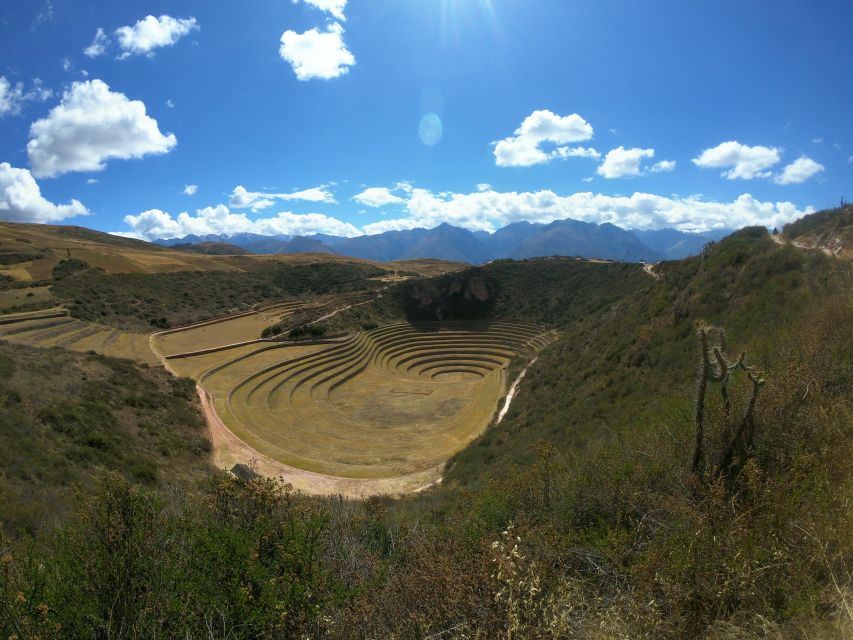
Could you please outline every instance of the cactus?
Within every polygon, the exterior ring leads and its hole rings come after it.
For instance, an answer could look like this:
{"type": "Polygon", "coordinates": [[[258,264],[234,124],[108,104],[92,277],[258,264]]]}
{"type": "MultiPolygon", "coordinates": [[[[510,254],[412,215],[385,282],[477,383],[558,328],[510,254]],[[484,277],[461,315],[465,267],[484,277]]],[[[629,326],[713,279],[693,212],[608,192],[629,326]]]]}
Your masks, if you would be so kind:
{"type": "Polygon", "coordinates": [[[759,392],[765,382],[758,369],[746,363],[746,352],[742,352],[736,361],[729,361],[726,356],[726,336],[722,329],[709,326],[698,326],[697,331],[701,353],[701,365],[696,398],[695,417],[696,440],[692,463],[692,472],[700,478],[704,477],[707,466],[707,455],[705,443],[705,405],[709,384],[718,384],[723,403],[723,450],[716,467],[725,474],[730,482],[737,477],[752,449],[755,434],[754,411],[759,392]],[[752,386],[751,396],[743,413],[736,422],[732,423],[732,406],[729,388],[732,374],[739,370],[745,372],[752,386]]]}

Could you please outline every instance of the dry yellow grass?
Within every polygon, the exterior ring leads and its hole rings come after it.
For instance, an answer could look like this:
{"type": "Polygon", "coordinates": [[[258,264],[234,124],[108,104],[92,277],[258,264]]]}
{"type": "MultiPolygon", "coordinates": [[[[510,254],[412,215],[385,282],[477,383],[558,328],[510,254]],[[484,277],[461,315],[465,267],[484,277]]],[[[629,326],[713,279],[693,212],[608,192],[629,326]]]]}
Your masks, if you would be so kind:
{"type": "Polygon", "coordinates": [[[158,333],[155,338],[158,350],[165,355],[171,356],[177,354],[201,351],[237,343],[257,340],[264,329],[277,323],[290,315],[302,305],[299,303],[285,303],[257,311],[240,314],[223,319],[219,319],[158,333]]]}
{"type": "MultiPolygon", "coordinates": [[[[227,333],[228,328],[240,330],[252,317],[242,316],[232,320],[152,336],[158,352],[171,354],[165,358],[172,371],[198,379],[223,425],[257,457],[324,477],[374,480],[400,478],[412,489],[436,480],[445,461],[483,431],[491,421],[506,389],[506,368],[516,354],[532,355],[553,338],[536,326],[522,323],[496,323],[482,328],[456,324],[414,326],[402,324],[353,335],[329,344],[297,344],[258,342],[212,351],[207,346],[215,335],[227,344],[240,343],[227,333]],[[192,356],[185,353],[195,333],[205,348],[192,356]]],[[[390,482],[376,484],[387,490],[390,482]]],[[[224,446],[235,446],[226,437],[224,446]]]]}
{"type": "Polygon", "coordinates": [[[11,289],[0,292],[0,310],[22,305],[39,304],[49,303],[54,298],[49,286],[42,286],[40,287],[31,287],[20,289],[11,289]]]}
{"type": "Polygon", "coordinates": [[[58,308],[32,312],[0,315],[0,339],[41,348],[58,347],[76,351],[93,351],[107,356],[130,359],[156,367],[161,363],[150,347],[147,335],[124,332],[107,327],[70,318],[64,309],[58,308]]]}

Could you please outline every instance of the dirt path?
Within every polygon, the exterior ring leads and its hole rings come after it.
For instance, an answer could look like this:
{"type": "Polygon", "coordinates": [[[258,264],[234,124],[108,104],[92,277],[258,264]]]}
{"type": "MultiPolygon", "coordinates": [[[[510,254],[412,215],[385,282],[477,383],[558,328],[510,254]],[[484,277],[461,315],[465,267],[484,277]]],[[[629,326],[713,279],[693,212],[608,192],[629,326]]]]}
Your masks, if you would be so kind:
{"type": "Polygon", "coordinates": [[[823,252],[826,255],[832,257],[837,257],[835,253],[826,247],[818,247],[810,246],[800,242],[790,241],[782,237],[781,234],[771,234],[770,236],[773,241],[780,245],[786,246],[790,245],[805,251],[814,251],[818,250],[823,252]]]}
{"type": "Polygon", "coordinates": [[[656,264],[650,263],[645,263],[643,266],[643,271],[651,276],[655,279],[661,279],[661,274],[655,270],[656,264]]]}
{"type": "Polygon", "coordinates": [[[512,385],[505,398],[504,404],[496,419],[495,424],[499,424],[504,418],[508,411],[521,382],[525,376],[529,368],[535,364],[538,359],[538,357],[532,360],[520,373],[512,385]]]}
{"type": "Polygon", "coordinates": [[[328,319],[340,313],[349,309],[371,303],[381,298],[383,293],[388,287],[384,287],[375,297],[368,300],[343,307],[308,323],[307,326],[313,325],[328,319]]]}

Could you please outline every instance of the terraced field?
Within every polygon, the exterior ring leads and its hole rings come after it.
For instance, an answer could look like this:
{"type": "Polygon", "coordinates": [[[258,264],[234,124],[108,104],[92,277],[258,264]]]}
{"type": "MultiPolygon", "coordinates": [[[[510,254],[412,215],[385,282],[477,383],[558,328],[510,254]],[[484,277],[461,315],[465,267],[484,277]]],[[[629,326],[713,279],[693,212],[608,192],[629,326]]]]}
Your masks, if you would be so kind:
{"type": "MultiPolygon", "coordinates": [[[[187,351],[183,348],[196,340],[192,334],[206,327],[155,335],[155,346],[175,373],[195,377],[211,399],[212,405],[225,427],[260,457],[321,476],[371,480],[409,477],[426,484],[439,478],[445,461],[488,427],[507,388],[506,372],[511,359],[531,357],[556,337],[531,323],[497,322],[482,325],[447,323],[393,325],[336,339],[305,343],[230,340],[230,345],[187,351]]],[[[235,317],[231,328],[210,326],[208,346],[220,335],[234,336],[230,330],[249,320],[235,317]]]]}
{"type": "Polygon", "coordinates": [[[204,351],[210,349],[218,349],[224,346],[257,340],[263,329],[275,324],[304,306],[302,302],[290,302],[267,307],[260,310],[247,312],[158,333],[155,337],[156,347],[161,353],[172,357],[183,353],[204,351]]]}
{"type": "Polygon", "coordinates": [[[324,313],[329,303],[309,305],[293,302],[145,336],[73,319],[61,308],[0,316],[0,339],[41,347],[56,347],[132,359],[154,366],[162,363],[175,373],[197,379],[213,431],[216,464],[226,467],[255,459],[259,470],[270,475],[282,475],[298,488],[318,493],[372,494],[414,490],[440,479],[445,462],[489,426],[508,387],[507,370],[513,359],[528,360],[557,336],[539,326],[520,322],[398,324],[339,337],[307,342],[279,342],[257,338],[263,329],[313,305],[313,313],[324,313]]]}
{"type": "Polygon", "coordinates": [[[0,339],[37,347],[59,347],[75,351],[94,351],[104,355],[135,360],[156,367],[160,362],[149,346],[147,335],[125,332],[101,325],[77,320],[68,316],[66,310],[61,308],[53,308],[41,311],[4,315],[0,316],[0,339]]]}

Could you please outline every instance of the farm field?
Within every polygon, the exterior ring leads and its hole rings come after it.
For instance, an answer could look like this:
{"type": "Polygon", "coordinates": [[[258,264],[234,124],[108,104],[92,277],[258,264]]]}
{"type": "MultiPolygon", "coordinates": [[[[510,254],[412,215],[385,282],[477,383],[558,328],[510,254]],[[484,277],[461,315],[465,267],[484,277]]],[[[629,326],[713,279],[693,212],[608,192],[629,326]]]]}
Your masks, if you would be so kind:
{"type": "Polygon", "coordinates": [[[188,352],[196,352],[228,345],[257,340],[264,329],[281,321],[303,306],[303,303],[292,302],[272,306],[258,311],[252,311],[235,315],[224,319],[218,319],[168,331],[157,333],[156,341],[159,351],[170,356],[188,352]]]}
{"type": "Polygon", "coordinates": [[[0,340],[42,348],[57,347],[80,352],[93,351],[102,355],[133,360],[151,366],[158,366],[160,362],[149,346],[147,335],[121,331],[108,327],[71,318],[65,309],[53,308],[40,311],[0,315],[0,340]]]}
{"type": "MultiPolygon", "coordinates": [[[[259,458],[321,476],[364,480],[377,491],[391,488],[382,480],[397,479],[410,488],[413,483],[427,484],[439,479],[445,461],[479,435],[492,421],[499,402],[507,390],[507,367],[514,358],[528,359],[556,337],[539,326],[522,322],[398,324],[313,343],[285,343],[246,339],[264,320],[272,321],[281,308],[153,335],[153,344],[173,372],[197,379],[225,428],[259,458]]],[[[231,451],[217,451],[219,462],[237,460],[231,451]]]]}
{"type": "Polygon", "coordinates": [[[16,289],[11,289],[0,291],[0,310],[27,305],[41,305],[49,302],[54,298],[49,286],[40,286],[38,287],[32,287],[16,289]]]}

